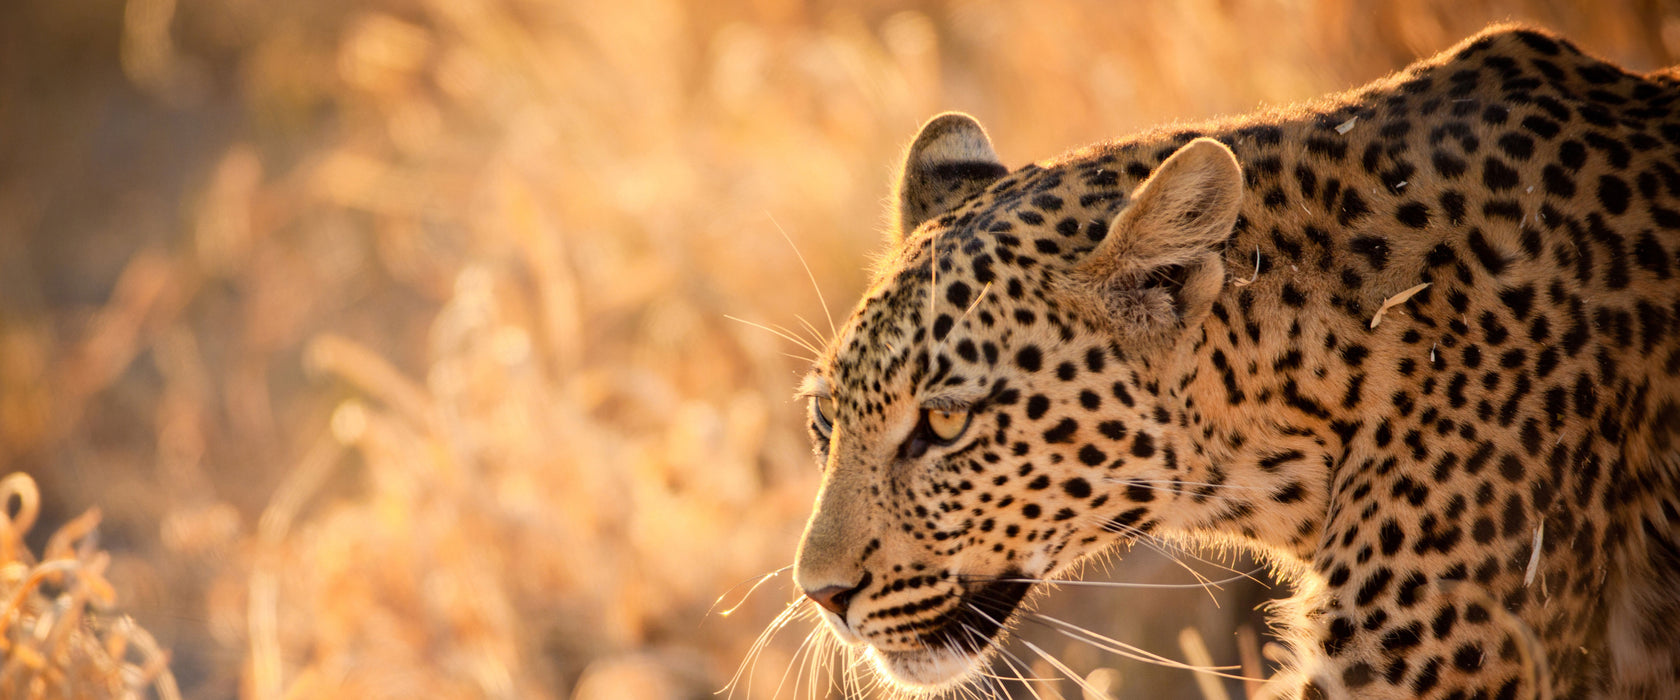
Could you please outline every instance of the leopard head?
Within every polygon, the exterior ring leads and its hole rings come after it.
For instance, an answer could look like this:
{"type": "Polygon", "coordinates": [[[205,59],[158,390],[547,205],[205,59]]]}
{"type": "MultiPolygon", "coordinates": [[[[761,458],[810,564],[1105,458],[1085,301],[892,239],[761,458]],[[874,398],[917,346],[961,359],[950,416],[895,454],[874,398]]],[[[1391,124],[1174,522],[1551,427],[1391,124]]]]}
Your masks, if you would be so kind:
{"type": "Polygon", "coordinates": [[[798,552],[794,578],[842,643],[864,646],[881,674],[903,686],[933,690],[961,683],[980,670],[1039,581],[1058,576],[1082,558],[1188,517],[1159,488],[1188,458],[1188,436],[1164,381],[1182,364],[1226,278],[1220,248],[1235,226],[1243,188],[1240,168],[1230,150],[1213,139],[1189,140],[1143,178],[1123,176],[1097,152],[1008,172],[981,127],[965,114],[944,114],[928,122],[908,150],[899,183],[897,227],[872,287],[805,380],[811,434],[824,478],[798,552]]]}

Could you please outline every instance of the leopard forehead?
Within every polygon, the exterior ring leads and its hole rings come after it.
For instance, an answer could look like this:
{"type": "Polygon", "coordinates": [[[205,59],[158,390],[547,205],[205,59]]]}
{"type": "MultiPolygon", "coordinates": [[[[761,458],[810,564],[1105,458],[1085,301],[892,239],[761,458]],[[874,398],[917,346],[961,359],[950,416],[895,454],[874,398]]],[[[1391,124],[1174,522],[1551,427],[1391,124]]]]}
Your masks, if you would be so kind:
{"type": "Polygon", "coordinates": [[[970,405],[993,393],[996,379],[1040,371],[1043,364],[1017,360],[1018,353],[1042,355],[1041,347],[1097,334],[1098,326],[1072,309],[1059,309],[1055,299],[1069,269],[1104,238],[1113,203],[1125,200],[1114,179],[1107,179],[1078,207],[1064,205],[1061,173],[1028,166],[958,210],[930,224],[900,247],[883,267],[874,286],[845,325],[822,365],[845,409],[867,416],[882,412],[885,403],[970,405]],[[1033,195],[1011,195],[1017,188],[1033,195]]]}

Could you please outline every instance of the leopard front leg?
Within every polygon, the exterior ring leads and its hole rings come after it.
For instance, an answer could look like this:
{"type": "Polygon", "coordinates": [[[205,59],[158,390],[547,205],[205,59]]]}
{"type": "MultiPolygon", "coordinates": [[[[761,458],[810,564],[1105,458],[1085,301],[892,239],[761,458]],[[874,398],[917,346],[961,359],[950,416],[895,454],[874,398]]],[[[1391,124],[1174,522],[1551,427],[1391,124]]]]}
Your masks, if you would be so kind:
{"type": "MultiPolygon", "coordinates": [[[[1474,583],[1436,579],[1418,583],[1407,581],[1387,584],[1397,592],[1391,606],[1357,605],[1362,586],[1351,591],[1355,605],[1326,606],[1308,611],[1311,620],[1303,627],[1307,643],[1296,648],[1296,666],[1271,686],[1283,697],[1316,700],[1335,698],[1401,699],[1494,698],[1505,700],[1550,698],[1550,677],[1543,646],[1529,627],[1474,583]]],[[[1382,587],[1380,571],[1370,580],[1382,587]]]]}
{"type": "MultiPolygon", "coordinates": [[[[1554,696],[1548,648],[1582,649],[1581,630],[1600,625],[1601,619],[1560,619],[1552,611],[1595,606],[1558,598],[1579,598],[1595,586],[1578,585],[1589,572],[1573,571],[1566,540],[1550,547],[1543,542],[1545,513],[1532,511],[1528,499],[1488,495],[1489,476],[1498,481],[1497,466],[1480,465],[1468,478],[1426,481],[1419,475],[1436,473],[1429,464],[1409,473],[1399,459],[1383,458],[1356,464],[1340,481],[1310,574],[1297,583],[1297,595],[1283,606],[1282,627],[1296,659],[1268,688],[1283,698],[1479,698],[1521,700],[1554,696]],[[1542,637],[1562,644],[1542,644],[1542,637]]],[[[1453,471],[1464,472],[1465,462],[1457,459],[1453,471]]]]}

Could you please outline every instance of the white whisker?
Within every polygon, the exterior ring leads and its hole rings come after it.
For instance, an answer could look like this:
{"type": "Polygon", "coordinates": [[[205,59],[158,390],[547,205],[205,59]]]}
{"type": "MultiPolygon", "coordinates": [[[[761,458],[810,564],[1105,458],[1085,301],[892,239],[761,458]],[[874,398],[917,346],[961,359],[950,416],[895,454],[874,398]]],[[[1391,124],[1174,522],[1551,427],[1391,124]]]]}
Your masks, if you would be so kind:
{"type": "MultiPolygon", "coordinates": [[[[765,574],[752,581],[751,586],[748,590],[736,604],[718,613],[719,617],[727,617],[743,606],[753,593],[767,581],[792,568],[791,564],[765,574]]],[[[749,582],[743,581],[718,597],[707,611],[706,616],[710,616],[717,607],[730,592],[749,582]]]]}
{"type": "MultiPolygon", "coordinates": [[[[1207,560],[1191,552],[1186,551],[1170,542],[1128,525],[1120,525],[1110,522],[1103,526],[1121,528],[1112,532],[1133,537],[1134,541],[1152,549],[1192,575],[1199,582],[1198,586],[1205,589],[1213,602],[1218,606],[1218,600],[1213,594],[1213,590],[1218,590],[1219,586],[1180,559],[1180,556],[1185,556],[1233,573],[1240,573],[1228,567],[1207,560]]],[[[1100,518],[1100,514],[1091,514],[1100,518]]]]}
{"type": "Polygon", "coordinates": [[[796,314],[795,317],[800,323],[805,332],[810,336],[814,344],[821,345],[825,345],[827,341],[816,327],[801,315],[796,314]]]}
{"type": "Polygon", "coordinates": [[[772,327],[726,314],[725,318],[766,331],[795,344],[819,356],[821,351],[798,337],[772,327]]]}
{"type": "MultiPolygon", "coordinates": [[[[772,697],[780,697],[782,688],[785,687],[789,674],[799,667],[799,660],[802,655],[807,654],[815,636],[823,631],[820,627],[813,627],[797,648],[794,654],[789,660],[789,664],[778,684],[772,697]]],[[[798,681],[798,675],[795,679],[794,691],[797,695],[798,681]]]]}
{"type": "Polygon", "coordinates": [[[793,619],[808,608],[802,607],[802,601],[797,599],[789,603],[757,637],[728,683],[714,694],[727,694],[731,699],[745,674],[749,687],[756,672],[757,663],[770,640],[793,619]]]}
{"type": "Polygon", "coordinates": [[[1071,623],[1041,613],[1033,613],[1031,617],[1051,624],[1053,629],[1066,636],[1127,658],[1168,668],[1173,668],[1238,680],[1257,680],[1243,675],[1226,673],[1225,671],[1241,669],[1241,666],[1199,666],[1175,660],[1114,639],[1071,623]]]}
{"type": "Polygon", "coordinates": [[[1000,645],[996,647],[999,653],[999,659],[1004,662],[1022,683],[1035,700],[1044,700],[1032,683],[1039,682],[1052,682],[1057,679],[1028,678],[1029,666],[1026,662],[1000,645]]]}
{"type": "Polygon", "coordinates": [[[1062,662],[1030,642],[1022,640],[1024,645],[1060,671],[1069,679],[1073,681],[1092,697],[1102,697],[1105,693],[1093,686],[1080,675],[1074,672],[1062,662]]]}
{"type": "Polygon", "coordinates": [[[1038,583],[1062,586],[1119,588],[1130,589],[1178,589],[1205,588],[1210,585],[1215,587],[1245,579],[1252,579],[1255,574],[1264,571],[1264,567],[1258,567],[1247,572],[1241,572],[1226,578],[1206,583],[1179,584],[1093,581],[1066,579],[1014,578],[987,579],[1002,582],[1038,583]]]}
{"type": "Polygon", "coordinates": [[[766,212],[769,219],[792,249],[801,264],[813,286],[815,292],[827,318],[830,329],[831,337],[838,334],[831,312],[813,273],[801,251],[774,216],[766,212]]]}

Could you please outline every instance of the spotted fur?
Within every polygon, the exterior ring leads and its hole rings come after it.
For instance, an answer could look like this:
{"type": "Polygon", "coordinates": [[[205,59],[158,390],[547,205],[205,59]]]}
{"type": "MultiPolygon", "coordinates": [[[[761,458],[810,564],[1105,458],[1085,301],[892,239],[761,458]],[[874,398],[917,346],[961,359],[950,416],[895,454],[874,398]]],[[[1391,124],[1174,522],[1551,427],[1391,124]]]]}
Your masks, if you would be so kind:
{"type": "Polygon", "coordinates": [[[1037,579],[1054,577],[1082,558],[1143,537],[1246,548],[1269,561],[1297,593],[1276,614],[1296,660],[1269,688],[1291,698],[1671,698],[1680,696],[1680,158],[1680,84],[1673,70],[1633,75],[1543,31],[1501,26],[1370,86],[1299,107],[1191,127],[1155,130],[1007,172],[978,125],[961,114],[935,118],[911,147],[900,185],[899,229],[873,285],[806,380],[824,483],[799,552],[795,575],[843,642],[866,645],[882,674],[909,687],[942,688],[972,676],[1037,579]],[[1427,287],[1371,323],[1384,300],[1424,282],[1427,287]],[[952,416],[966,417],[967,427],[951,440],[952,416]]]}

